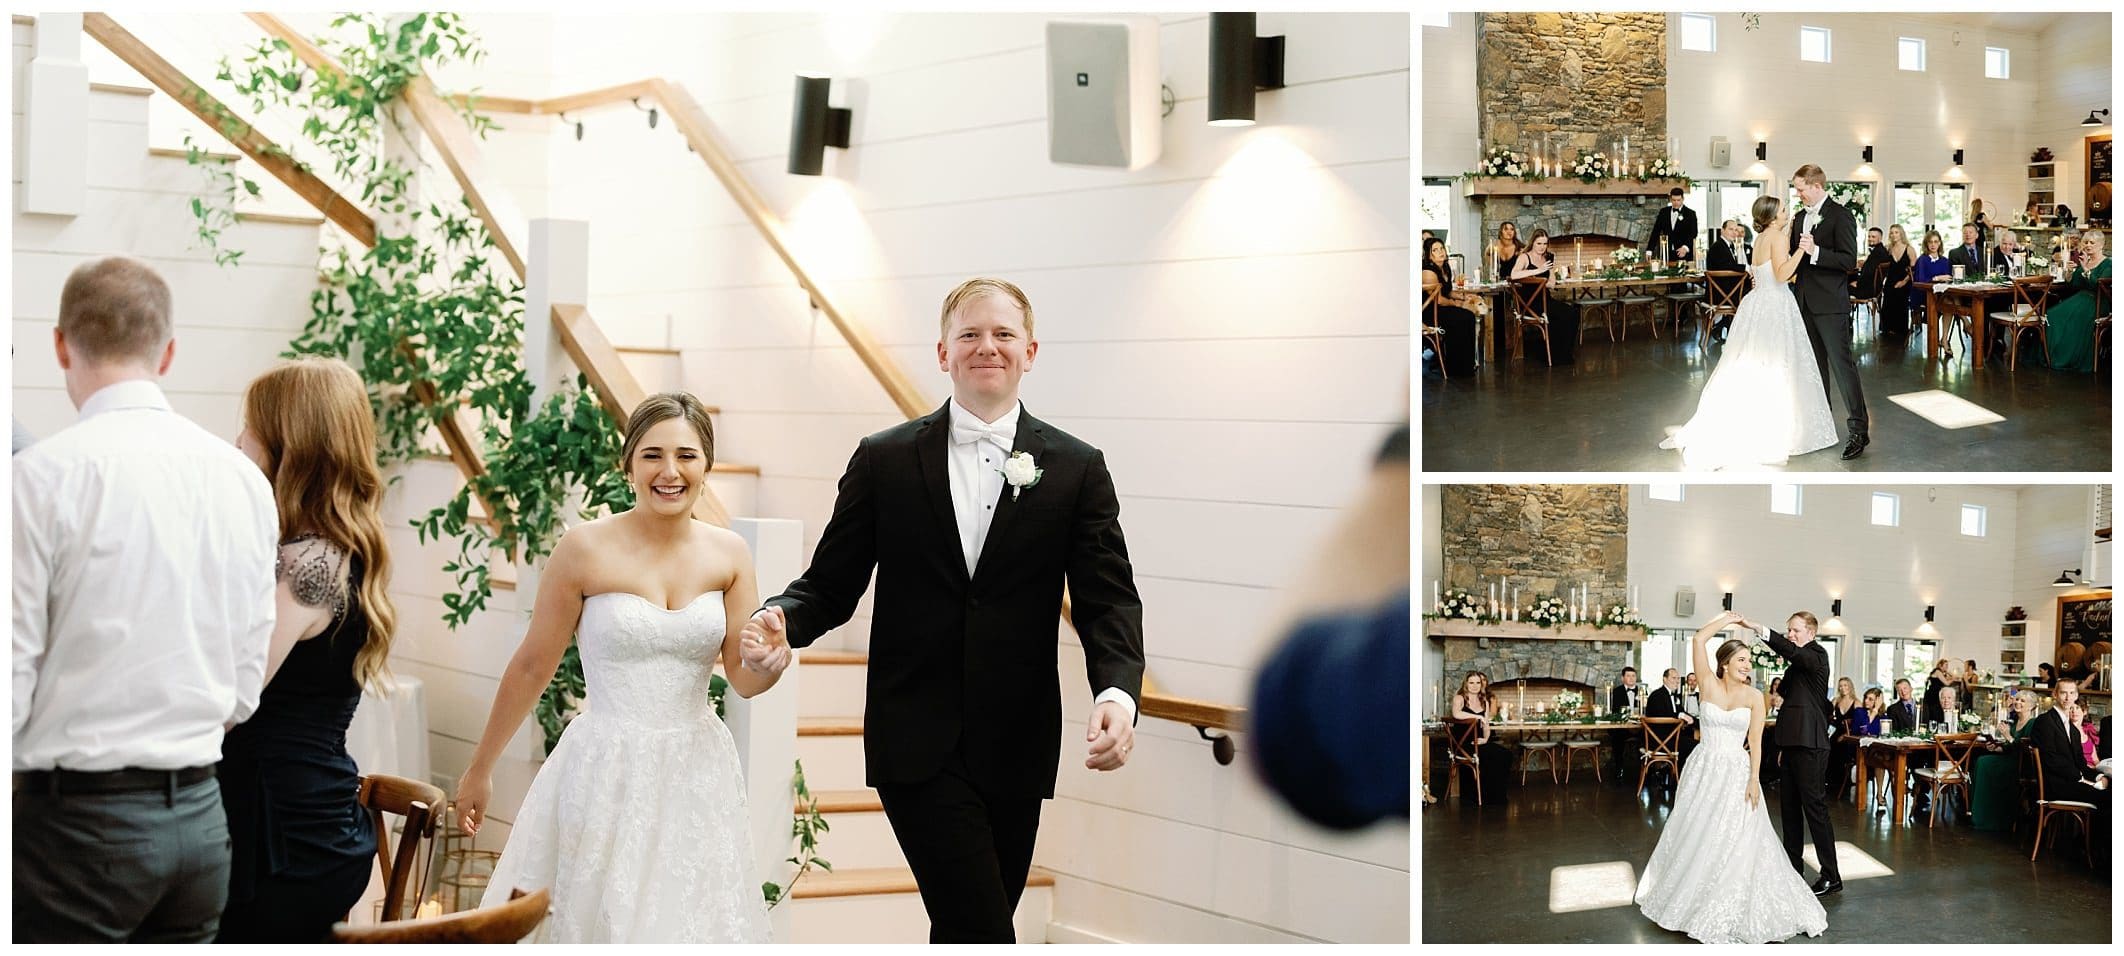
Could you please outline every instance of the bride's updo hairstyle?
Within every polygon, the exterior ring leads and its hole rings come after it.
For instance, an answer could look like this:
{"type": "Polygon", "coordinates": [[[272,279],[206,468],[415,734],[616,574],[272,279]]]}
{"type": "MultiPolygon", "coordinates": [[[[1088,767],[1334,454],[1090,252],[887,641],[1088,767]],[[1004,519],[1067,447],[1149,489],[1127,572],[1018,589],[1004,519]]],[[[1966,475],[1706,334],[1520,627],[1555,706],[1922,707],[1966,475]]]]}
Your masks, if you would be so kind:
{"type": "Polygon", "coordinates": [[[1755,232],[1759,234],[1768,228],[1776,219],[1784,204],[1778,199],[1769,195],[1762,195],[1754,202],[1751,209],[1755,232]]]}
{"type": "Polygon", "coordinates": [[[669,392],[652,395],[642,401],[628,416],[620,465],[623,471],[631,470],[633,457],[649,429],[655,425],[669,419],[683,417],[696,431],[701,442],[705,469],[712,469],[715,460],[713,428],[708,411],[696,397],[687,392],[669,392]]]}
{"type": "Polygon", "coordinates": [[[1737,639],[1730,639],[1721,646],[1716,655],[1716,663],[1715,674],[1720,680],[1724,678],[1727,665],[1734,656],[1747,652],[1749,646],[1747,642],[1737,639]]]}

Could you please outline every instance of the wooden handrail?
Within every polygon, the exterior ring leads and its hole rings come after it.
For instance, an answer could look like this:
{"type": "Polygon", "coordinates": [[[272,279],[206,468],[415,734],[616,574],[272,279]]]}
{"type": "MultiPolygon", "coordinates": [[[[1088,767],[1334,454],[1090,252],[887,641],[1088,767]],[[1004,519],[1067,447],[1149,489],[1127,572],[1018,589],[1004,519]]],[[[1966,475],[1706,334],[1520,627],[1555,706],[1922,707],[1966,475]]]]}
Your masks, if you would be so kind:
{"type": "MultiPolygon", "coordinates": [[[[84,13],[82,30],[212,128],[365,248],[374,246],[378,238],[373,218],[314,174],[300,165],[284,150],[194,82],[106,13],[84,13]]],[[[469,482],[486,472],[483,462],[454,411],[436,421],[436,427],[461,475],[469,482]]],[[[432,408],[444,403],[434,384],[426,379],[415,379],[410,386],[417,400],[432,408]]],[[[479,500],[493,525],[497,511],[483,498],[479,500]]],[[[414,356],[410,345],[400,344],[409,356],[414,356]]]]}
{"type": "MultiPolygon", "coordinates": [[[[520,242],[528,230],[514,203],[500,190],[492,187],[482,152],[468,127],[460,121],[426,76],[415,74],[400,95],[436,150],[520,282],[528,280],[520,242]]],[[[621,357],[600,332],[584,306],[555,304],[549,311],[557,336],[572,360],[598,386],[606,410],[623,428],[631,409],[646,396],[621,357]]],[[[333,58],[278,17],[263,13],[245,14],[270,35],[287,42],[292,52],[313,70],[345,76],[345,70],[333,58]]],[[[730,514],[711,488],[703,485],[694,515],[722,527],[730,526],[730,514]]]]}
{"type": "Polygon", "coordinates": [[[497,98],[474,94],[449,94],[446,98],[457,106],[475,108],[482,112],[527,115],[555,115],[632,102],[641,98],[653,96],[652,81],[642,80],[565,96],[538,100],[515,98],[497,98]]]}

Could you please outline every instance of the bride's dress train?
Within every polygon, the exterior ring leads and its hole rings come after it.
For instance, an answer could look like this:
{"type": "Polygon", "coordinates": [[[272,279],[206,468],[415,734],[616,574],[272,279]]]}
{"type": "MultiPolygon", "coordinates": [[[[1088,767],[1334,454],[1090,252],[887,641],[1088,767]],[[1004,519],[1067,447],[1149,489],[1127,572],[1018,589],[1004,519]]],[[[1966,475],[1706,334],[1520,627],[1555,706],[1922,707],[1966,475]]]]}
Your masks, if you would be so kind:
{"type": "Polygon", "coordinates": [[[552,889],[551,913],[537,938],[546,942],[768,942],[769,932],[760,878],[755,874],[743,779],[733,738],[707,696],[712,667],[726,636],[722,592],[705,593],[685,608],[673,612],[630,592],[591,595],[584,603],[577,633],[589,699],[583,712],[571,721],[529,788],[481,905],[501,905],[513,889],[552,889]]]}
{"type": "Polygon", "coordinates": [[[1702,738],[1679,780],[1672,808],[1658,842],[1641,875],[1635,898],[1643,914],[1659,925],[1707,943],[1760,943],[1787,938],[1800,932],[1817,937],[1826,929],[1825,909],[1790,863],[1769,819],[1766,803],[1751,807],[1744,796],[1751,777],[1750,758],[1743,746],[1751,719],[1747,709],[1729,711],[1704,700],[1700,723],[1702,738]]]}
{"type": "Polygon", "coordinates": [[[1685,469],[1698,470],[1785,464],[1789,457],[1831,447],[1839,442],[1821,376],[1798,304],[1787,286],[1775,280],[1770,264],[1753,266],[1754,288],[1738,305],[1726,346],[1702,389],[1696,414],[1659,447],[1681,449],[1685,469]]]}

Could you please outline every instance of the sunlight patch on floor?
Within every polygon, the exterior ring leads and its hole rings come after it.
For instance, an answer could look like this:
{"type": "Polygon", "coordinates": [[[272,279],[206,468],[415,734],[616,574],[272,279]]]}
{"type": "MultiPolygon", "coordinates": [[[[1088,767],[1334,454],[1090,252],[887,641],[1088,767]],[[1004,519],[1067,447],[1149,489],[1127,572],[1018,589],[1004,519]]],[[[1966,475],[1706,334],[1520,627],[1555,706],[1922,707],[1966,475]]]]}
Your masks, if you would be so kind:
{"type": "MultiPolygon", "coordinates": [[[[1850,843],[1839,841],[1835,844],[1840,878],[1847,882],[1855,880],[1895,875],[1894,871],[1881,862],[1850,843]]],[[[1806,865],[1819,871],[1819,861],[1812,844],[1803,847],[1802,858],[1806,865]]]]}
{"type": "Polygon", "coordinates": [[[1632,905],[1636,886],[1634,867],[1625,860],[1599,863],[1552,867],[1548,908],[1551,913],[1573,912],[1632,905]]]}
{"type": "Polygon", "coordinates": [[[1956,429],[2005,421],[2004,417],[1981,406],[1940,390],[1925,391],[1890,395],[1890,401],[1942,428],[1956,429]]]}

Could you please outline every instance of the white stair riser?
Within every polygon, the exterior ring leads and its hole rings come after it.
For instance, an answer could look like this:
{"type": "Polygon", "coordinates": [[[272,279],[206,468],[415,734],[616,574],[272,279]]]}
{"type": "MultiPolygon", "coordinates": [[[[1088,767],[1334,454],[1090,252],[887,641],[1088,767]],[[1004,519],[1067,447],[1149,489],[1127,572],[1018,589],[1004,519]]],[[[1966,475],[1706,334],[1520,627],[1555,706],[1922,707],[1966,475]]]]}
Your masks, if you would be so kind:
{"type": "MultiPolygon", "coordinates": [[[[788,938],[776,942],[799,943],[927,943],[930,924],[918,893],[902,893],[792,900],[785,905],[792,907],[792,930],[788,938]]],[[[1052,890],[1048,887],[1028,887],[1013,918],[1018,943],[1043,943],[1052,908],[1052,890]]]]}
{"type": "Polygon", "coordinates": [[[749,516],[758,514],[758,476],[747,473],[711,473],[709,486],[728,513],[734,516],[749,516]]]}
{"type": "Polygon", "coordinates": [[[678,355],[621,351],[621,358],[646,393],[651,394],[683,390],[685,386],[680,359],[678,355]]]}
{"type": "Polygon", "coordinates": [[[799,687],[799,717],[853,717],[863,715],[867,668],[861,665],[824,664],[806,666],[799,687]]]}
{"type": "Polygon", "coordinates": [[[830,813],[825,815],[831,829],[819,838],[819,853],[838,870],[862,868],[904,868],[908,866],[885,813],[881,811],[830,813]]]}
{"type": "Polygon", "coordinates": [[[863,736],[799,736],[797,740],[797,757],[802,762],[807,785],[812,791],[861,789],[865,786],[864,777],[863,736]]]}

